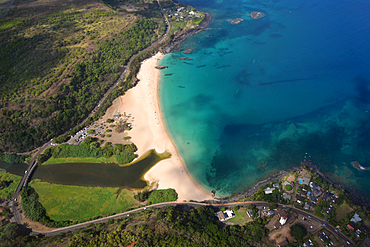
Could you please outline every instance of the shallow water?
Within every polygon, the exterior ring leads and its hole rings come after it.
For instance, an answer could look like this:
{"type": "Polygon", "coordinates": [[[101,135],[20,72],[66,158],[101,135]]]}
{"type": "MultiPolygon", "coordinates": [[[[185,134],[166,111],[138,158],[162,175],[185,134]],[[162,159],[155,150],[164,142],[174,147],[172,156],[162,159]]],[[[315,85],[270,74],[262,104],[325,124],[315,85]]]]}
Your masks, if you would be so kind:
{"type": "Polygon", "coordinates": [[[370,166],[369,116],[370,106],[370,77],[368,72],[370,51],[367,41],[370,37],[370,3],[366,1],[293,1],[199,1],[185,0],[184,3],[211,14],[213,18],[208,30],[189,38],[182,44],[183,48],[189,46],[194,49],[190,55],[177,52],[166,55],[159,63],[170,67],[161,72],[160,99],[166,125],[193,177],[208,189],[215,189],[220,185],[219,197],[237,193],[250,187],[256,182],[279,170],[296,166],[305,158],[312,159],[323,172],[333,179],[370,196],[370,189],[366,186],[370,181],[370,171],[360,172],[349,163],[357,159],[362,166],[370,166]],[[266,13],[266,17],[255,21],[248,16],[251,11],[259,11],[266,13]],[[226,19],[244,18],[240,24],[234,26],[226,19]],[[188,61],[180,60],[184,55],[193,59],[188,61]]]}

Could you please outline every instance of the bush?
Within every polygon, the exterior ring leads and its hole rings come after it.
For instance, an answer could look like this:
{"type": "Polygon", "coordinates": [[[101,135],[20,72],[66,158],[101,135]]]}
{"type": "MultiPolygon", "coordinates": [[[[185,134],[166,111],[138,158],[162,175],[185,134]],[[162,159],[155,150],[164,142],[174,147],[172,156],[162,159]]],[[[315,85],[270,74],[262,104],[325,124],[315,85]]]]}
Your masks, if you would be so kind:
{"type": "Polygon", "coordinates": [[[142,191],[139,191],[136,195],[135,193],[134,197],[137,201],[142,202],[148,199],[149,195],[149,191],[146,189],[142,191]]]}
{"type": "Polygon", "coordinates": [[[297,238],[295,239],[301,240],[307,235],[307,231],[306,230],[303,226],[299,224],[296,224],[291,227],[290,226],[291,231],[290,233],[292,237],[297,238]]]}
{"type": "Polygon", "coordinates": [[[176,201],[178,197],[178,195],[174,189],[167,189],[163,190],[156,190],[149,194],[147,205],[149,205],[164,202],[176,201]]]}
{"type": "Polygon", "coordinates": [[[106,123],[113,123],[114,121],[114,119],[108,119],[107,118],[106,123]]]}

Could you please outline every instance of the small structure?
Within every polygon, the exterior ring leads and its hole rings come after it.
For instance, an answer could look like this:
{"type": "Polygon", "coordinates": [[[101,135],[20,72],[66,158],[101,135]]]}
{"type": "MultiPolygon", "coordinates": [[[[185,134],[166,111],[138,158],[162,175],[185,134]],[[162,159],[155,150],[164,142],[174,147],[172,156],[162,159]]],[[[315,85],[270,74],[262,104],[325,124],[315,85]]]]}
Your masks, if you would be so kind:
{"type": "Polygon", "coordinates": [[[307,240],[307,241],[303,243],[303,247],[311,247],[312,246],[313,247],[314,245],[312,241],[313,240],[308,239],[310,240],[307,240]]]}
{"type": "Polygon", "coordinates": [[[279,247],[281,247],[289,245],[290,244],[286,241],[288,240],[285,240],[279,243],[278,244],[279,247]]]}
{"type": "Polygon", "coordinates": [[[299,190],[298,193],[303,197],[305,197],[307,195],[307,191],[299,190]]]}
{"type": "Polygon", "coordinates": [[[286,211],[284,210],[282,210],[278,212],[278,217],[281,217],[286,216],[286,211]]]}
{"type": "Polygon", "coordinates": [[[303,203],[305,199],[306,198],[304,198],[300,196],[296,196],[296,201],[299,203],[303,203]]]}
{"type": "Polygon", "coordinates": [[[275,191],[275,188],[273,188],[267,187],[264,191],[265,194],[272,194],[273,192],[274,189],[275,191]]]}
{"type": "Polygon", "coordinates": [[[364,241],[364,242],[366,245],[366,246],[370,247],[370,238],[368,237],[366,237],[364,241]]]}
{"type": "Polygon", "coordinates": [[[277,229],[281,228],[281,225],[279,221],[278,221],[274,224],[274,228],[277,229]]]}
{"type": "Polygon", "coordinates": [[[233,215],[233,211],[231,210],[225,210],[224,212],[222,211],[217,212],[216,215],[221,222],[225,221],[234,217],[236,216],[233,215]]]}
{"type": "Polygon", "coordinates": [[[287,200],[291,200],[291,198],[292,196],[286,193],[283,193],[282,197],[287,200]]]}
{"type": "Polygon", "coordinates": [[[274,183],[276,184],[273,184],[274,189],[275,188],[279,188],[280,184],[278,183],[274,183]]]}
{"type": "Polygon", "coordinates": [[[310,179],[310,178],[304,176],[303,178],[299,178],[299,184],[304,185],[309,185],[310,179]]]}
{"type": "Polygon", "coordinates": [[[282,216],[279,221],[280,224],[283,225],[287,222],[288,218],[287,216],[282,216]]]}
{"type": "Polygon", "coordinates": [[[118,118],[122,115],[120,114],[115,114],[114,113],[113,118],[118,118]]]}
{"type": "Polygon", "coordinates": [[[362,220],[358,214],[356,212],[353,217],[352,217],[350,221],[356,223],[360,222],[362,220]]]}
{"type": "Polygon", "coordinates": [[[370,232],[370,231],[369,227],[364,224],[362,224],[359,229],[360,231],[366,235],[370,232]]]}
{"type": "Polygon", "coordinates": [[[248,211],[247,210],[247,214],[249,217],[250,219],[253,215],[252,212],[248,211]]]}
{"type": "Polygon", "coordinates": [[[310,182],[310,185],[312,193],[313,196],[318,197],[322,194],[321,187],[315,183],[314,182],[310,182]]]}
{"type": "Polygon", "coordinates": [[[276,214],[275,213],[275,211],[273,210],[269,210],[268,212],[268,216],[276,214]]]}
{"type": "Polygon", "coordinates": [[[328,238],[328,236],[324,233],[326,232],[323,232],[319,233],[318,237],[319,237],[321,241],[325,242],[328,238]]]}
{"type": "Polygon", "coordinates": [[[329,215],[333,210],[334,209],[332,205],[329,205],[329,207],[325,209],[324,210],[325,213],[329,215]]]}
{"type": "Polygon", "coordinates": [[[306,202],[303,208],[303,209],[308,210],[310,210],[310,205],[307,203],[306,202]]]}
{"type": "Polygon", "coordinates": [[[355,230],[356,226],[354,222],[349,222],[349,224],[347,224],[347,228],[348,228],[353,231],[355,230]]]}
{"type": "Polygon", "coordinates": [[[286,180],[283,184],[284,186],[289,185],[293,187],[293,185],[287,181],[286,180]]]}

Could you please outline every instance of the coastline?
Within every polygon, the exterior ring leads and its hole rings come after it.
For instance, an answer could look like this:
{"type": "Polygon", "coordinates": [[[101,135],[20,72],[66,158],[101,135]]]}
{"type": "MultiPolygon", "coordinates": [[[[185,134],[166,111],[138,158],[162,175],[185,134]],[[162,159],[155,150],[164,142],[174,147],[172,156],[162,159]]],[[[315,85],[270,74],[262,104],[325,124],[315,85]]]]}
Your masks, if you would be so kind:
{"type": "Polygon", "coordinates": [[[138,147],[137,153],[139,157],[149,150],[154,148],[159,154],[167,151],[171,154],[171,158],[163,160],[156,164],[143,177],[151,183],[158,183],[158,189],[174,188],[178,194],[178,201],[189,200],[198,200],[200,201],[212,199],[211,193],[200,187],[191,177],[187,170],[185,165],[165,127],[159,105],[158,88],[160,81],[160,70],[156,69],[157,63],[165,55],[158,53],[142,62],[139,72],[137,76],[139,80],[135,87],[127,91],[125,95],[117,98],[113,103],[113,110],[106,114],[105,118],[111,117],[110,115],[117,111],[129,117],[129,121],[133,128],[127,134],[131,137],[131,141],[138,147]]]}

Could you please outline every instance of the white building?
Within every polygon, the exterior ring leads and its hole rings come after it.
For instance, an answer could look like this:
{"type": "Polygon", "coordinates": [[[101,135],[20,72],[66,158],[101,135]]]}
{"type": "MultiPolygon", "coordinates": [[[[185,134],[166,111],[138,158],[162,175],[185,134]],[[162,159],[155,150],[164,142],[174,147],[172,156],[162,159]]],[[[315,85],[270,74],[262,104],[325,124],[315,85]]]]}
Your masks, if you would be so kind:
{"type": "Polygon", "coordinates": [[[221,222],[225,221],[234,217],[236,216],[233,215],[233,211],[228,209],[229,210],[221,211],[217,212],[216,215],[221,222]]]}

